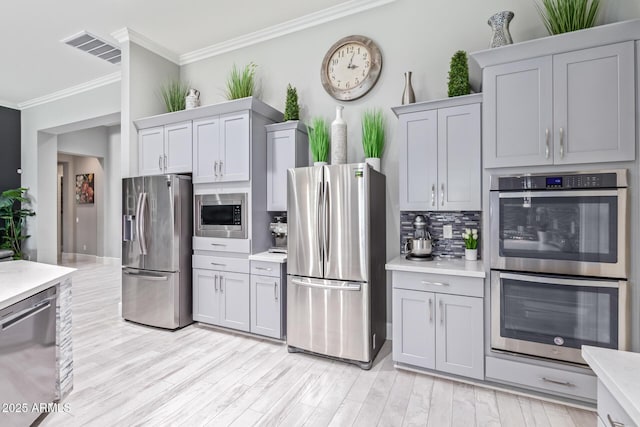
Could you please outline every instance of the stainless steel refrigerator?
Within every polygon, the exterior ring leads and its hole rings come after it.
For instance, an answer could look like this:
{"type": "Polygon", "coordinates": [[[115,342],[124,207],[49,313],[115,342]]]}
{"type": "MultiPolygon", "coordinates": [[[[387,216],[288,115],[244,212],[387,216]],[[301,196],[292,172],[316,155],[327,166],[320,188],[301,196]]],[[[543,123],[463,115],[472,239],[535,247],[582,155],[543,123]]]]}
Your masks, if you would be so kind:
{"type": "Polygon", "coordinates": [[[192,285],[191,281],[192,229],[192,185],[190,176],[172,175],[159,175],[123,179],[122,203],[123,213],[122,270],[122,315],[124,319],[147,325],[170,329],[176,329],[192,323],[192,285]]]}
{"type": "Polygon", "coordinates": [[[386,336],[386,277],[384,266],[386,260],[385,177],[365,164],[347,164],[288,169],[288,216],[287,341],[290,351],[302,350],[356,362],[364,369],[369,369],[386,336]]]}

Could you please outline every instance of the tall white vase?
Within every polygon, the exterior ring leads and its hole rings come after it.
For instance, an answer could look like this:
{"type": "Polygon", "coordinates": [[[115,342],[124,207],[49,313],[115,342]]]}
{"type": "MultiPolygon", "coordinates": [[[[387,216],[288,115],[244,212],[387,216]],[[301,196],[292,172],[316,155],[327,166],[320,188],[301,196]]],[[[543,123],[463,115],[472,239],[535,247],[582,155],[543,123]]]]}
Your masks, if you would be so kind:
{"type": "Polygon", "coordinates": [[[339,104],[336,108],[336,119],[332,122],[331,129],[331,164],[343,164],[347,163],[347,127],[346,123],[342,117],[343,106],[339,104]]]}

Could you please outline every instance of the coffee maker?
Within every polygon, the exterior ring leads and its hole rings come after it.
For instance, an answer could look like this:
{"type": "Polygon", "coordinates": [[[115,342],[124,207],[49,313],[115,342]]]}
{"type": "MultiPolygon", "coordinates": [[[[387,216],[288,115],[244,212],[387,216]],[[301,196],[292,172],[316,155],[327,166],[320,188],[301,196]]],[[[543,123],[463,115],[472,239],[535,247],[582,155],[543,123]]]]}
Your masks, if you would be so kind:
{"type": "Polygon", "coordinates": [[[287,253],[287,233],[288,229],[286,216],[275,216],[274,219],[275,222],[270,223],[270,229],[273,239],[273,246],[269,250],[269,252],[280,253],[287,253]]]}

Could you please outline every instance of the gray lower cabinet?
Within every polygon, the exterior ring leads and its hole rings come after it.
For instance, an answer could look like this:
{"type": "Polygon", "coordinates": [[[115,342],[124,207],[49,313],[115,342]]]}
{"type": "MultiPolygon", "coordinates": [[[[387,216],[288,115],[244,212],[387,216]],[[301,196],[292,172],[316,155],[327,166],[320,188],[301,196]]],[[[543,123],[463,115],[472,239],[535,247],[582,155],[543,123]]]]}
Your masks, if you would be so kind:
{"type": "MultiPolygon", "coordinates": [[[[468,296],[426,291],[430,288],[447,287],[446,292],[456,292],[456,277],[450,277],[447,282],[443,282],[440,275],[435,281],[428,275],[393,273],[393,360],[400,363],[477,379],[484,379],[484,355],[483,298],[475,296],[468,296]],[[426,290],[418,290],[421,285],[426,290]]],[[[479,287],[478,292],[482,292],[483,279],[462,278],[458,291],[470,285],[479,287]]]]}
{"type": "Polygon", "coordinates": [[[218,278],[219,272],[210,270],[194,269],[192,278],[193,280],[193,320],[213,324],[220,324],[220,316],[218,290],[218,278]]]}
{"type": "Polygon", "coordinates": [[[251,332],[258,334],[275,338],[281,338],[282,323],[281,308],[281,290],[282,292],[281,279],[278,277],[262,276],[251,275],[251,332]]]}
{"type": "Polygon", "coordinates": [[[249,274],[200,269],[193,269],[193,320],[244,331],[250,331],[249,321],[250,317],[249,296],[249,274]]]}

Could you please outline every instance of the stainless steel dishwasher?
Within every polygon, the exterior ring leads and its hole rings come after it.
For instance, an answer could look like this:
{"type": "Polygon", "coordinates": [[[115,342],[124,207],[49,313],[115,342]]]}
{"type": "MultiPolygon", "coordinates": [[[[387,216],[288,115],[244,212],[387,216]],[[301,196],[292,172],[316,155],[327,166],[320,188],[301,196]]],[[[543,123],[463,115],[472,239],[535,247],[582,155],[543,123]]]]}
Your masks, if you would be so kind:
{"type": "Polygon", "coordinates": [[[53,287],[1,310],[0,311],[0,377],[2,384],[0,388],[0,416],[2,426],[28,426],[41,414],[37,411],[33,411],[34,404],[49,403],[56,400],[56,331],[55,326],[57,289],[53,287]]]}

